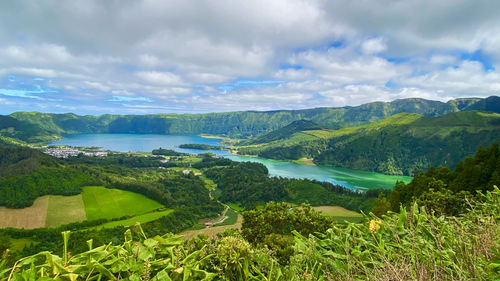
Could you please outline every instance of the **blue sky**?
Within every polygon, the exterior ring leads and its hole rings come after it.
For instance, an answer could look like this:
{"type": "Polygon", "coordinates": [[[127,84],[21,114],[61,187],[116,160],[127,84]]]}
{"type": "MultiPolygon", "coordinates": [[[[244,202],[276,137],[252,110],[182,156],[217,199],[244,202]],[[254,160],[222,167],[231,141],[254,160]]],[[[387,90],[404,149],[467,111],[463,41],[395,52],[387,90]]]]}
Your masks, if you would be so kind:
{"type": "Polygon", "coordinates": [[[298,109],[329,106],[335,107],[414,97],[445,101],[461,97],[485,97],[500,94],[500,74],[498,67],[500,56],[500,1],[446,0],[436,1],[338,0],[259,0],[251,1],[229,0],[108,1],[88,0],[60,1],[55,0],[39,1],[2,1],[0,10],[0,115],[18,111],[69,112],[80,114],[98,114],[109,113],[140,114],[165,112],[194,113],[252,110],[298,109]]]}

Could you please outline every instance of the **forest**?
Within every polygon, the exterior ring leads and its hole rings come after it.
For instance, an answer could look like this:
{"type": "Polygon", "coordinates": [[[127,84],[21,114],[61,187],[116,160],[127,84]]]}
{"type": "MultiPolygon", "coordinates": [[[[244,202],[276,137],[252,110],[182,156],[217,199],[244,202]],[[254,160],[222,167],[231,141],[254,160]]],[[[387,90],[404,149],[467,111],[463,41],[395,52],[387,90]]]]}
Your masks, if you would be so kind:
{"type": "Polygon", "coordinates": [[[462,158],[473,155],[479,146],[488,146],[500,139],[500,115],[496,113],[473,111],[463,111],[436,117],[428,117],[417,114],[401,113],[367,125],[336,129],[312,129],[299,127],[291,125],[253,140],[243,141],[237,149],[240,154],[257,155],[261,157],[280,160],[296,160],[302,158],[312,158],[315,164],[378,172],[386,174],[411,175],[417,170],[422,170],[432,166],[440,166],[445,165],[454,168],[462,158]]]}
{"type": "MultiPolygon", "coordinates": [[[[19,208],[30,206],[36,198],[45,195],[75,195],[81,193],[84,186],[102,186],[124,190],[143,195],[175,210],[172,214],[142,225],[144,231],[152,235],[158,235],[167,232],[177,232],[192,227],[200,218],[215,216],[222,211],[223,206],[215,200],[210,199],[209,192],[203,180],[192,173],[186,174],[164,168],[190,167],[198,169],[208,178],[213,180],[218,187],[214,196],[223,202],[239,204],[249,210],[272,201],[288,201],[296,204],[309,203],[315,205],[336,204],[358,211],[360,207],[367,211],[373,206],[378,192],[358,193],[339,186],[305,180],[293,180],[285,178],[270,178],[266,167],[261,164],[246,162],[241,163],[207,154],[198,155],[198,161],[187,166],[180,156],[164,164],[158,154],[147,157],[126,153],[110,153],[104,158],[81,155],[64,159],[58,159],[44,154],[35,149],[19,146],[2,146],[0,150],[0,171],[3,175],[0,179],[0,206],[19,208]],[[32,163],[31,169],[26,170],[19,163],[32,163]]],[[[0,237],[7,236],[16,239],[28,237],[37,242],[19,252],[10,254],[14,257],[21,257],[44,250],[59,251],[62,245],[57,233],[67,230],[77,231],[70,243],[70,248],[75,251],[84,249],[88,238],[103,243],[107,241],[123,242],[121,234],[125,228],[90,230],[92,226],[99,225],[111,220],[101,220],[95,221],[85,221],[48,229],[23,230],[5,229],[0,230],[0,237]]]]}
{"type": "Polygon", "coordinates": [[[448,166],[434,167],[430,167],[426,172],[418,171],[411,182],[406,185],[404,183],[398,182],[388,198],[392,210],[397,211],[401,205],[409,207],[415,200],[423,206],[427,206],[439,213],[446,214],[457,215],[466,212],[467,200],[476,196],[477,192],[485,192],[491,190],[496,186],[500,186],[500,151],[498,142],[488,147],[481,147],[473,157],[469,157],[459,162],[454,170],[450,170],[448,166]]]}
{"type": "Polygon", "coordinates": [[[284,127],[294,121],[305,119],[313,122],[324,128],[335,128],[353,126],[365,124],[381,120],[401,112],[416,113],[426,116],[439,116],[454,112],[476,110],[485,110],[498,112],[499,98],[495,96],[483,99],[475,98],[451,100],[446,103],[436,101],[414,98],[397,100],[390,102],[375,102],[353,107],[327,108],[319,108],[299,110],[287,110],[260,112],[254,111],[246,111],[222,113],[192,114],[123,115],[119,115],[81,116],[71,113],[63,114],[54,114],[34,112],[18,112],[5,116],[0,116],[0,136],[11,138],[31,143],[45,143],[61,138],[62,134],[85,133],[145,133],[168,134],[207,134],[240,138],[247,138],[262,135],[284,127]]]}

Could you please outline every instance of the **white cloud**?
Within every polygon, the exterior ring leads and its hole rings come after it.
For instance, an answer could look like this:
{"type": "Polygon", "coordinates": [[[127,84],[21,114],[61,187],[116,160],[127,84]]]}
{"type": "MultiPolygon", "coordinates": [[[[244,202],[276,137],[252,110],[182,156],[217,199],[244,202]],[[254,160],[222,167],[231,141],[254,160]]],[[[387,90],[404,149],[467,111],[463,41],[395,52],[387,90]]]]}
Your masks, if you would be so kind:
{"type": "Polygon", "coordinates": [[[205,84],[211,84],[227,82],[231,80],[236,78],[237,77],[233,77],[219,74],[215,73],[204,72],[204,73],[197,72],[187,73],[187,77],[191,82],[196,83],[205,84]]]}
{"type": "Polygon", "coordinates": [[[431,64],[442,65],[451,65],[457,63],[458,61],[457,57],[449,55],[435,55],[431,57],[429,61],[431,64]]]}
{"type": "Polygon", "coordinates": [[[182,81],[181,77],[171,72],[164,72],[150,71],[144,72],[146,71],[142,71],[136,73],[137,76],[146,82],[157,85],[166,86],[177,86],[185,84],[182,81]]]}
{"type": "Polygon", "coordinates": [[[500,73],[497,71],[485,71],[481,63],[472,61],[463,61],[456,67],[449,67],[443,70],[436,71],[413,77],[402,79],[399,83],[421,89],[433,90],[440,90],[445,94],[451,97],[456,96],[483,96],[498,95],[498,87],[500,79],[500,73]]]}
{"type": "Polygon", "coordinates": [[[143,54],[139,56],[138,61],[139,65],[152,68],[160,65],[161,63],[159,58],[153,55],[147,54],[143,54]]]}
{"type": "Polygon", "coordinates": [[[383,39],[384,38],[374,38],[364,41],[361,45],[361,49],[363,53],[368,55],[375,54],[385,51],[387,48],[387,46],[383,39]]]}
{"type": "Polygon", "coordinates": [[[281,69],[275,73],[274,74],[273,76],[278,79],[295,80],[303,80],[311,77],[312,76],[312,72],[310,70],[306,69],[296,69],[290,68],[292,69],[281,69]]]}
{"type": "Polygon", "coordinates": [[[88,87],[93,88],[99,90],[103,92],[108,92],[112,89],[111,88],[98,82],[84,81],[83,83],[88,87]]]}
{"type": "Polygon", "coordinates": [[[316,75],[339,86],[346,84],[361,83],[367,83],[384,84],[390,79],[408,73],[408,69],[404,66],[399,66],[391,63],[384,59],[377,56],[370,55],[356,56],[353,50],[347,49],[330,48],[327,52],[321,51],[308,51],[295,55],[292,60],[296,64],[304,65],[315,70],[316,75]]]}
{"type": "MultiPolygon", "coordinates": [[[[19,0],[6,2],[0,10],[0,80],[10,88],[17,85],[5,78],[10,75],[19,76],[25,83],[42,84],[59,92],[60,103],[53,96],[46,106],[32,99],[33,108],[107,112],[147,112],[147,107],[120,107],[121,103],[106,103],[115,96],[152,99],[157,103],[151,111],[195,111],[300,108],[323,106],[354,105],[370,101],[409,97],[425,97],[442,100],[455,97],[497,95],[500,87],[500,73],[496,69],[500,60],[500,2],[464,0],[421,1],[349,0],[254,0],[203,0],[195,1],[175,0],[121,1],[77,0],[64,2],[19,0]],[[488,67],[470,58],[470,54],[478,50],[488,67]],[[240,80],[257,81],[234,87],[240,80]],[[35,82],[34,77],[46,78],[35,82]],[[277,81],[281,82],[263,83],[259,81],[277,81]]],[[[29,103],[19,103],[19,110],[30,107],[29,103]]]]}

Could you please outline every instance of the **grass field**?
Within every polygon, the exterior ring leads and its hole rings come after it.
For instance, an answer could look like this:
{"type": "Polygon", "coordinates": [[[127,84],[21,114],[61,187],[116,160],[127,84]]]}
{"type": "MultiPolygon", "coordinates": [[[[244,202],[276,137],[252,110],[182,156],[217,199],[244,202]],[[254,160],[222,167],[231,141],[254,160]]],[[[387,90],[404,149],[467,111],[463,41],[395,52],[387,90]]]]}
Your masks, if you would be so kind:
{"type": "Polygon", "coordinates": [[[316,210],[321,212],[325,215],[327,216],[331,216],[336,217],[334,216],[341,217],[363,217],[360,213],[346,209],[342,207],[338,206],[317,206],[312,208],[316,210]]]}
{"type": "Polygon", "coordinates": [[[82,196],[84,203],[88,221],[106,218],[107,219],[118,218],[124,216],[132,216],[146,213],[150,211],[164,207],[163,205],[140,194],[116,189],[110,189],[100,186],[90,186],[83,189],[82,196]]]}
{"type": "Polygon", "coordinates": [[[47,213],[45,224],[46,227],[57,227],[57,226],[74,222],[77,222],[86,220],[86,216],[84,204],[81,194],[73,196],[59,196],[53,195],[49,196],[48,202],[47,213]]]}
{"type": "Polygon", "coordinates": [[[33,241],[32,239],[26,238],[10,238],[10,241],[12,244],[11,250],[14,251],[20,251],[26,247],[26,246],[35,245],[39,243],[40,242],[33,241]]]}
{"type": "Polygon", "coordinates": [[[216,184],[211,180],[203,176],[199,178],[202,179],[205,184],[205,186],[208,190],[212,190],[216,188],[217,186],[217,184],[216,184]]]}
{"type": "Polygon", "coordinates": [[[49,196],[38,197],[34,202],[33,205],[29,207],[21,209],[11,209],[3,207],[0,207],[0,228],[10,227],[17,228],[31,229],[44,227],[45,225],[47,210],[49,200],[49,196]]]}
{"type": "Polygon", "coordinates": [[[119,225],[130,225],[135,223],[135,221],[144,222],[148,222],[166,215],[173,210],[167,210],[160,212],[148,213],[154,210],[164,208],[163,205],[140,194],[116,189],[110,189],[100,186],[89,186],[83,188],[83,192],[79,195],[71,196],[61,196],[53,195],[37,198],[32,206],[22,209],[11,209],[0,206],[0,228],[8,227],[30,229],[45,227],[56,227],[60,225],[86,220],[107,219],[119,218],[125,216],[129,216],[142,215],[130,219],[109,223],[119,225]]]}
{"type": "Polygon", "coordinates": [[[342,222],[344,221],[357,222],[361,221],[363,218],[362,214],[358,213],[354,211],[348,210],[342,207],[338,206],[317,206],[312,208],[323,213],[324,215],[332,217],[336,220],[342,222]]]}
{"type": "Polygon", "coordinates": [[[230,208],[229,208],[226,213],[226,215],[228,218],[226,219],[221,223],[215,225],[215,226],[219,226],[232,225],[236,223],[237,222],[238,214],[237,212],[230,208]]]}
{"type": "Polygon", "coordinates": [[[298,164],[311,166],[315,166],[314,162],[313,164],[313,159],[311,158],[301,158],[297,160],[293,160],[292,162],[298,164]]]}
{"type": "Polygon", "coordinates": [[[119,226],[125,226],[125,227],[133,225],[138,222],[141,223],[145,223],[150,222],[156,220],[173,212],[172,208],[167,210],[156,212],[147,213],[145,214],[136,216],[128,219],[110,222],[100,225],[96,227],[97,229],[106,228],[113,228],[119,226]]]}
{"type": "Polygon", "coordinates": [[[235,203],[227,203],[227,204],[230,208],[239,212],[244,211],[244,208],[239,205],[235,203]]]}
{"type": "Polygon", "coordinates": [[[210,227],[197,230],[190,230],[179,233],[183,236],[183,239],[190,239],[199,235],[199,234],[203,234],[208,236],[209,237],[213,237],[220,233],[224,232],[227,229],[240,229],[241,227],[242,220],[242,216],[238,214],[237,220],[235,224],[230,225],[218,226],[210,227]]]}

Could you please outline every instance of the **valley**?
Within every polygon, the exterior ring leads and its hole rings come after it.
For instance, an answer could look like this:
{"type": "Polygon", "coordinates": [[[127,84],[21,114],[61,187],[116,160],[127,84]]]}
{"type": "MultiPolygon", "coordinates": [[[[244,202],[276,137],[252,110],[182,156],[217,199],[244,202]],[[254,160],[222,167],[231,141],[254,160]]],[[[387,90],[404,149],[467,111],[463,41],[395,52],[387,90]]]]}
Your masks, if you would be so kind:
{"type": "MultiPolygon", "coordinates": [[[[148,244],[151,252],[157,250],[155,243],[173,243],[189,249],[180,251],[199,251],[197,244],[212,248],[220,256],[221,247],[228,247],[232,242],[251,245],[259,251],[272,251],[264,255],[283,268],[305,253],[295,250],[308,244],[307,235],[316,235],[314,239],[324,239],[329,246],[337,237],[331,236],[362,237],[360,248],[373,247],[371,240],[377,232],[387,232],[383,239],[409,242],[405,232],[411,232],[413,237],[427,233],[400,222],[424,215],[425,209],[433,214],[428,219],[437,221],[467,214],[478,215],[466,209],[467,202],[490,202],[473,204],[496,204],[491,194],[500,182],[500,149],[496,143],[500,138],[500,114],[493,112],[466,110],[422,111],[422,100],[411,100],[412,108],[420,112],[397,112],[385,118],[371,112],[358,120],[327,125],[309,120],[294,120],[279,128],[252,135],[223,134],[207,137],[178,132],[174,135],[133,131],[113,133],[88,131],[84,133],[56,129],[62,124],[59,115],[42,115],[43,123],[38,113],[16,114],[21,123],[7,119],[14,125],[26,122],[40,134],[35,139],[25,138],[14,129],[0,130],[0,241],[12,249],[11,260],[37,254],[44,251],[86,253],[90,243],[124,245],[135,239],[148,244]],[[49,127],[59,132],[54,139],[46,133],[49,127]],[[60,239],[60,233],[70,233],[70,242],[60,239]],[[178,233],[179,237],[164,233],[178,233]]],[[[499,227],[490,214],[480,226],[483,229],[499,227]]],[[[137,117],[146,123],[149,117],[134,116],[114,119],[138,124],[137,117]]],[[[394,106],[394,102],[360,107],[365,108],[394,106]]],[[[328,112],[332,110],[297,111],[292,114],[328,112]]],[[[282,116],[282,113],[265,113],[267,117],[282,116]]],[[[314,252],[322,252],[324,248],[315,248],[314,252]]],[[[471,101],[471,106],[481,101],[471,101]]]]}
{"type": "Polygon", "coordinates": [[[178,135],[174,136],[167,135],[133,134],[86,134],[80,135],[76,134],[50,144],[51,145],[94,146],[103,146],[103,149],[114,151],[129,152],[147,152],[158,147],[162,147],[174,150],[178,152],[191,154],[204,153],[210,153],[240,162],[249,161],[263,164],[268,168],[270,176],[275,176],[297,178],[304,178],[312,180],[327,181],[335,184],[339,184],[352,189],[373,189],[380,188],[391,189],[398,180],[406,182],[410,181],[411,177],[385,175],[381,174],[326,166],[315,166],[305,167],[301,165],[286,161],[274,161],[258,157],[234,155],[225,150],[205,150],[180,148],[178,147],[187,142],[212,143],[212,145],[221,141],[221,139],[178,135]]]}
{"type": "Polygon", "coordinates": [[[187,1],[159,0],[105,1],[17,0],[0,3],[0,281],[473,281],[500,281],[500,16],[500,1],[277,0],[261,1],[187,1]]]}

